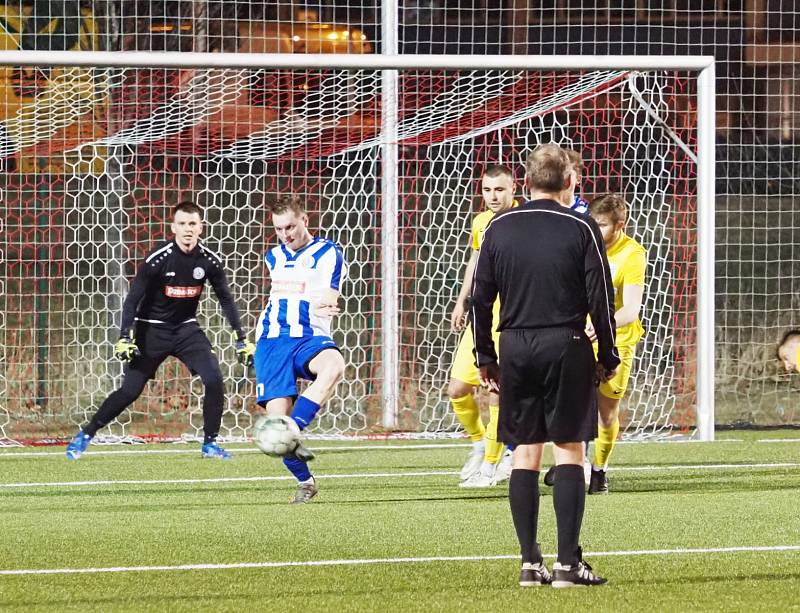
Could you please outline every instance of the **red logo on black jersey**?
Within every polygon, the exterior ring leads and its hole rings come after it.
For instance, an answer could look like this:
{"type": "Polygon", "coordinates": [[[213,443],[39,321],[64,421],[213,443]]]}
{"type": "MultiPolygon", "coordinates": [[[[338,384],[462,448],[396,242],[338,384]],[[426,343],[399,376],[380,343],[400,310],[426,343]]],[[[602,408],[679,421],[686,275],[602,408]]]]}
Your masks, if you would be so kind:
{"type": "Polygon", "coordinates": [[[204,286],[165,286],[164,292],[166,296],[173,298],[193,298],[199,296],[204,286]]]}

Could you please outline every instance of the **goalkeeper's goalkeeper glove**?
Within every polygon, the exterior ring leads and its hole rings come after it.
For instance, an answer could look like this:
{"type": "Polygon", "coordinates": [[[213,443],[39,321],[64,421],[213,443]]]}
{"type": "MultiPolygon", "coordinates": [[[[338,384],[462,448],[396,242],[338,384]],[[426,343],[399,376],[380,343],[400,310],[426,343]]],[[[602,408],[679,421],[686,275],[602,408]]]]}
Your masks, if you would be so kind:
{"type": "Polygon", "coordinates": [[[115,357],[124,362],[129,362],[142,354],[135,343],[135,340],[127,335],[122,335],[114,347],[114,353],[115,357]]]}
{"type": "Polygon", "coordinates": [[[238,362],[246,366],[252,366],[254,359],[255,345],[245,338],[236,339],[235,345],[238,362]]]}

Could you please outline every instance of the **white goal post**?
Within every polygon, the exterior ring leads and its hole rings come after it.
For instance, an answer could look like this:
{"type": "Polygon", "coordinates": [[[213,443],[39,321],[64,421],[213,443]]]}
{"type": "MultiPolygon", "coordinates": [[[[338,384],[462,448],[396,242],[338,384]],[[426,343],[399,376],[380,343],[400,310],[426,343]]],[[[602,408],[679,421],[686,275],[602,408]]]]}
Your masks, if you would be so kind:
{"type": "Polygon", "coordinates": [[[696,413],[695,436],[700,440],[714,440],[714,323],[715,99],[715,65],[713,56],[620,56],[382,55],[266,54],[137,52],[0,51],[0,66],[110,68],[160,68],[212,70],[310,70],[381,71],[383,110],[380,117],[381,130],[371,144],[380,148],[381,178],[383,182],[380,236],[381,274],[372,281],[379,283],[382,299],[381,320],[382,338],[380,343],[382,392],[380,401],[383,428],[395,428],[398,424],[401,407],[398,363],[401,344],[399,280],[401,266],[398,260],[400,247],[398,219],[401,215],[397,187],[399,181],[397,143],[408,135],[403,132],[396,84],[398,71],[573,71],[639,71],[646,72],[679,71],[694,75],[693,93],[696,102],[695,151],[686,151],[696,164],[696,299],[694,303],[696,339],[695,387],[696,413]]]}

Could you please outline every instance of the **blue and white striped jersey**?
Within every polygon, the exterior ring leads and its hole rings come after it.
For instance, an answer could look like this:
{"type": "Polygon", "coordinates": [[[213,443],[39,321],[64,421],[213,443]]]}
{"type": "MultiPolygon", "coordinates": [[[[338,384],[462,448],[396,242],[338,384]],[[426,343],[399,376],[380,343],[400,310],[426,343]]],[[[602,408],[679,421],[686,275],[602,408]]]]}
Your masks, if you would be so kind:
{"type": "Polygon", "coordinates": [[[589,207],[589,203],[578,195],[575,194],[573,203],[571,204],[570,209],[583,214],[588,213],[589,207]]]}
{"type": "Polygon", "coordinates": [[[329,288],[340,292],[340,287],[347,274],[341,248],[332,241],[316,236],[310,243],[296,252],[281,244],[267,251],[264,258],[270,274],[271,286],[268,302],[259,319],[255,338],[274,338],[285,336],[298,338],[313,336],[330,336],[331,318],[317,315],[314,309],[329,288]]]}

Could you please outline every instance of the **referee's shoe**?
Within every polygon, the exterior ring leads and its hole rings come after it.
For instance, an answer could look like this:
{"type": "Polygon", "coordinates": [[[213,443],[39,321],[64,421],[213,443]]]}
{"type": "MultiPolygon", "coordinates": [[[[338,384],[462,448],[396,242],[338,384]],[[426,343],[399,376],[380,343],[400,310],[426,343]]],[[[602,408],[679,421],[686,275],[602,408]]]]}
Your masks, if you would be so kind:
{"type": "Polygon", "coordinates": [[[552,587],[557,588],[561,588],[583,586],[595,586],[602,585],[607,583],[607,579],[596,575],[592,571],[591,566],[582,559],[582,552],[580,548],[578,550],[578,560],[576,564],[571,565],[563,565],[558,562],[554,563],[552,577],[552,587]]]}
{"type": "Polygon", "coordinates": [[[552,576],[543,562],[535,563],[523,563],[519,579],[519,585],[522,587],[535,587],[552,584],[552,576]]]}

